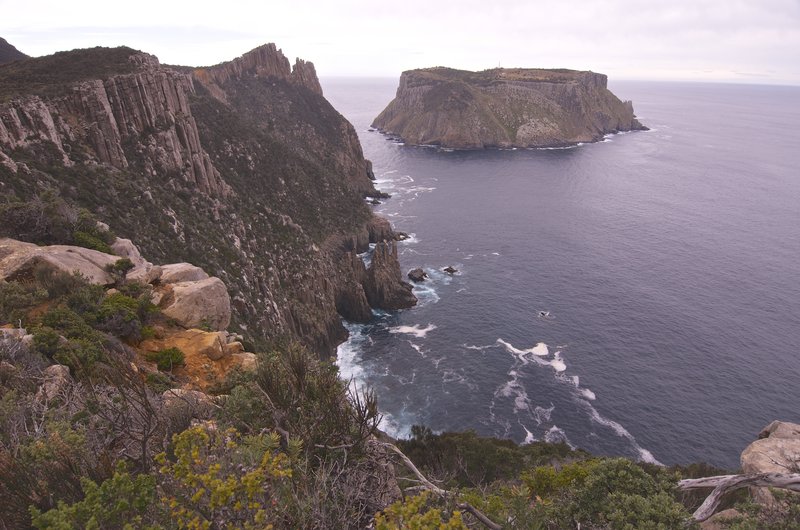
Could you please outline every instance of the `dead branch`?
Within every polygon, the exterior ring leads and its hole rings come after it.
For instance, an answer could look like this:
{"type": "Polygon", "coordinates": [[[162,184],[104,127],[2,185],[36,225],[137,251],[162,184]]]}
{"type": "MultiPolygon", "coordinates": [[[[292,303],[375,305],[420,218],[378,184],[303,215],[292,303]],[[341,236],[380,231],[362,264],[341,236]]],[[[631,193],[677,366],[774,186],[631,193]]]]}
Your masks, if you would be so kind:
{"type": "MultiPolygon", "coordinates": [[[[449,491],[438,487],[425,477],[411,460],[395,445],[387,442],[382,442],[384,446],[390,449],[399,456],[408,469],[414,473],[422,485],[418,487],[413,487],[413,489],[423,488],[432,492],[445,498],[458,497],[458,493],[449,491]]],[[[476,508],[467,503],[458,503],[457,507],[472,514],[484,525],[491,530],[501,530],[502,526],[494,522],[476,508]]]]}
{"type": "Polygon", "coordinates": [[[703,521],[712,516],[719,505],[722,497],[725,493],[749,486],[762,487],[770,487],[800,492],[800,473],[785,474],[773,473],[766,473],[762,474],[740,475],[727,475],[681,480],[678,484],[679,489],[686,490],[705,488],[715,488],[698,509],[693,513],[693,518],[698,521],[703,521]]]}

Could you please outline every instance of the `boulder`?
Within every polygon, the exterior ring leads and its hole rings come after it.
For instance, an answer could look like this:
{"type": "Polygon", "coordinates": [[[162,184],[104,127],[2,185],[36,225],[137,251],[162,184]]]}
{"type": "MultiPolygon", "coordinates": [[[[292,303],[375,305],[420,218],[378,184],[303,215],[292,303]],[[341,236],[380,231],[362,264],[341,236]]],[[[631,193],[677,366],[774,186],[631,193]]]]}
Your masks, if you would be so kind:
{"type": "MultiPolygon", "coordinates": [[[[786,422],[774,421],[761,431],[759,439],[751,443],[741,454],[741,464],[743,473],[748,474],[771,473],[785,473],[796,472],[800,467],[800,425],[786,422]]],[[[755,501],[767,505],[774,502],[774,498],[767,488],[750,488],[755,501]]]]}
{"type": "Polygon", "coordinates": [[[130,259],[134,266],[137,267],[149,262],[142,257],[140,252],[130,239],[117,238],[111,245],[111,249],[116,255],[130,259]]]}
{"type": "Polygon", "coordinates": [[[248,352],[243,352],[239,353],[234,353],[230,355],[234,361],[236,367],[244,371],[256,371],[257,367],[257,357],[255,354],[248,352]]]}
{"type": "Polygon", "coordinates": [[[39,402],[47,402],[53,399],[62,392],[71,380],[69,369],[67,366],[55,364],[46,368],[43,373],[43,381],[36,394],[35,400],[39,402]]]}
{"type": "Polygon", "coordinates": [[[458,270],[451,266],[450,266],[443,268],[443,272],[453,275],[459,272],[458,271],[458,270]]]}
{"type": "Polygon", "coordinates": [[[417,283],[425,281],[428,276],[424,270],[420,268],[416,268],[408,272],[408,278],[413,281],[417,283]]]}
{"type": "Polygon", "coordinates": [[[148,262],[143,265],[136,267],[129,272],[126,276],[127,281],[135,282],[145,284],[151,284],[161,279],[162,271],[162,267],[148,262]]]}
{"type": "Polygon", "coordinates": [[[3,237],[0,241],[0,279],[10,281],[25,280],[33,277],[33,272],[36,267],[42,265],[53,270],[69,273],[77,272],[86,277],[89,282],[101,285],[110,285],[114,283],[114,278],[106,271],[106,267],[115,263],[120,257],[81,247],[64,245],[40,246],[3,237]]]}
{"type": "Polygon", "coordinates": [[[209,327],[213,330],[221,331],[227,328],[230,323],[231,315],[231,308],[230,297],[224,284],[221,280],[215,277],[207,278],[197,281],[184,281],[167,286],[168,290],[166,295],[162,296],[159,301],[163,314],[173,319],[180,325],[187,328],[198,327],[209,327]]]}
{"type": "Polygon", "coordinates": [[[128,239],[117,238],[111,246],[112,251],[119,256],[127,258],[134,264],[134,268],[126,274],[126,280],[146,284],[152,283],[160,278],[162,271],[161,267],[154,264],[144,259],[136,246],[128,239]]]}
{"type": "Polygon", "coordinates": [[[171,389],[164,392],[162,396],[164,408],[169,416],[174,416],[184,411],[193,418],[200,419],[210,419],[217,408],[213,397],[200,391],[187,389],[171,389]]]}
{"type": "Polygon", "coordinates": [[[208,279],[209,275],[199,267],[188,263],[175,263],[161,266],[161,272],[160,281],[163,283],[174,283],[198,281],[208,279]]]}

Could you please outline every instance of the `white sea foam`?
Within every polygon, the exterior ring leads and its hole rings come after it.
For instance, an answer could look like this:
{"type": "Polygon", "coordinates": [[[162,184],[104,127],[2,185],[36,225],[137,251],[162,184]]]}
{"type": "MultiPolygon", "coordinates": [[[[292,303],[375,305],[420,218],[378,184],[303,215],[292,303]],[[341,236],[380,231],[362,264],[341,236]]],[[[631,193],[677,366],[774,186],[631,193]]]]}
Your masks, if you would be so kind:
{"type": "Polygon", "coordinates": [[[462,344],[462,347],[466,348],[471,350],[482,351],[493,348],[496,346],[494,345],[490,345],[480,346],[474,345],[462,344]]]}
{"type": "Polygon", "coordinates": [[[570,446],[570,448],[575,449],[575,446],[571,443],[566,434],[565,431],[560,428],[556,425],[553,425],[545,434],[544,438],[546,442],[551,443],[556,443],[563,442],[570,446]]]}
{"type": "Polygon", "coordinates": [[[589,412],[591,420],[598,424],[612,429],[616,435],[629,441],[634,450],[637,452],[640,459],[645,462],[657,465],[664,465],[654,457],[650,451],[640,446],[633,435],[617,422],[604,417],[587,401],[580,400],[579,404],[589,412]]]}
{"type": "Polygon", "coordinates": [[[337,349],[336,362],[342,379],[363,382],[366,374],[360,364],[361,360],[361,346],[365,341],[367,337],[364,333],[364,325],[345,323],[345,325],[349,332],[349,339],[345,342],[339,345],[337,349]]]}
{"type": "Polygon", "coordinates": [[[498,338],[496,342],[505,347],[508,352],[516,355],[523,361],[526,354],[531,354],[537,356],[545,356],[549,355],[549,350],[546,344],[541,342],[536,344],[534,347],[527,349],[519,349],[501,338],[498,338]]]}
{"type": "Polygon", "coordinates": [[[413,423],[401,420],[389,413],[382,413],[382,417],[378,427],[390,436],[396,439],[405,439],[410,438],[410,427],[413,423]]]}
{"type": "Polygon", "coordinates": [[[426,338],[427,333],[437,328],[438,327],[430,322],[425,328],[421,327],[421,325],[417,324],[413,326],[401,326],[393,327],[388,329],[389,332],[395,334],[409,334],[414,336],[417,338],[426,338]]]}
{"type": "Polygon", "coordinates": [[[531,431],[528,430],[524,425],[520,424],[523,428],[525,430],[526,434],[524,441],[521,443],[525,444],[529,444],[537,441],[537,440],[531,431]]]}
{"type": "Polygon", "coordinates": [[[554,355],[554,359],[550,363],[556,372],[560,373],[566,371],[566,364],[560,356],[561,351],[557,351],[554,355]]]}
{"type": "Polygon", "coordinates": [[[591,401],[592,401],[596,400],[596,396],[594,392],[589,389],[579,389],[582,396],[587,399],[591,401]]]}
{"type": "Polygon", "coordinates": [[[419,240],[416,233],[409,233],[407,238],[400,241],[398,243],[402,245],[407,245],[419,243],[419,240]]]}
{"type": "Polygon", "coordinates": [[[491,254],[495,256],[500,256],[501,254],[497,252],[492,252],[491,254]]]}

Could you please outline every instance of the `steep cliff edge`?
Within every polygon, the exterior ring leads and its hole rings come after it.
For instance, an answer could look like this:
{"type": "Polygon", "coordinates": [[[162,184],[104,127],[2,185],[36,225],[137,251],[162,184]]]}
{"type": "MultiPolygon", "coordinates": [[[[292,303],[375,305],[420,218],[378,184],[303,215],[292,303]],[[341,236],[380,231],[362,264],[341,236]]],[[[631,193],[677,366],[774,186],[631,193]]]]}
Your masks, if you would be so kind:
{"type": "Polygon", "coordinates": [[[362,321],[372,316],[365,292],[366,270],[353,256],[373,243],[394,237],[390,227],[373,216],[363,197],[377,193],[370,179],[370,168],[352,127],[324,98],[312,64],[298,59],[293,69],[275,45],[264,45],[232,61],[207,68],[162,66],[154,56],[126,48],[77,50],[0,66],[0,186],[4,195],[27,199],[50,188],[93,212],[119,234],[136,240],[145,254],[160,262],[192,262],[225,281],[232,298],[233,326],[250,341],[264,344],[276,338],[300,339],[319,353],[329,353],[346,335],[339,314],[362,321]]]}
{"type": "Polygon", "coordinates": [[[631,101],[623,102],[607,89],[607,76],[591,72],[564,70],[522,69],[497,69],[475,72],[439,67],[403,72],[395,98],[373,122],[373,127],[415,145],[437,145],[450,148],[467,149],[523,147],[555,147],[600,140],[607,133],[647,129],[635,119],[631,101]]]}

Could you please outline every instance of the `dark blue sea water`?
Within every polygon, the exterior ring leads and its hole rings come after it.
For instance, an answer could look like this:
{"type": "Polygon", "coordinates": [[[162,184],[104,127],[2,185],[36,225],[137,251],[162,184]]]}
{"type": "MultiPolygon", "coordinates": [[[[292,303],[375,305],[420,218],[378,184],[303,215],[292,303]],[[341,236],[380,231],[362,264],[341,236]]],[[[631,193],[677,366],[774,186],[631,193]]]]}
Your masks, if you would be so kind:
{"type": "Polygon", "coordinates": [[[373,160],[378,187],[394,196],[375,209],[413,237],[400,245],[403,270],[422,266],[432,278],[415,289],[421,303],[413,310],[378,314],[369,326],[350,325],[351,339],[338,350],[341,372],[378,390],[386,430],[400,436],[413,424],[424,424],[437,431],[473,429],[479,433],[525,440],[563,440],[590,451],[673,464],[703,461],[735,469],[741,451],[773,418],[800,422],[800,95],[800,88],[760,86],[617,82],[610,87],[620,98],[633,100],[637,115],[652,131],[615,135],[602,142],[569,149],[468,152],[451,152],[400,145],[367,128],[393,96],[397,80],[324,80],[325,95],[357,128],[367,157],[373,160]],[[439,271],[450,264],[460,271],[452,277],[439,271]]]}

